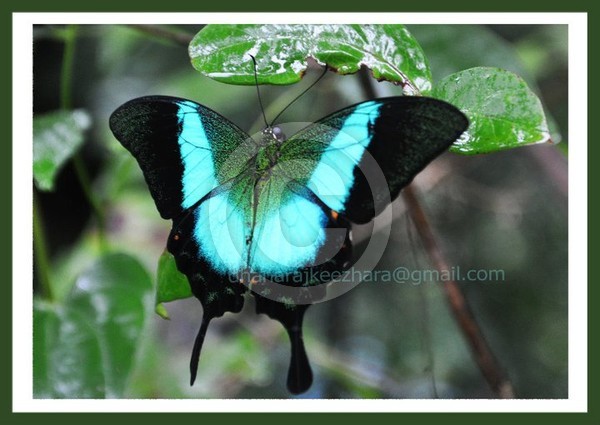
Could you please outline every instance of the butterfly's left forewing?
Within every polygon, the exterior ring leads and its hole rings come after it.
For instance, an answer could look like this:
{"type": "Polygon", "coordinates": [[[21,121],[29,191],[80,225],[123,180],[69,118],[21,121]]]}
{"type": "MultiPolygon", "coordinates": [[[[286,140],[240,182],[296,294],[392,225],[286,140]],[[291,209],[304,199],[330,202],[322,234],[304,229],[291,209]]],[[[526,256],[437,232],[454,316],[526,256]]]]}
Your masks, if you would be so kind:
{"type": "Polygon", "coordinates": [[[241,173],[254,146],[246,133],[214,111],[204,106],[188,100],[164,96],[147,96],[129,101],[117,109],[110,118],[110,127],[116,137],[121,143],[137,160],[159,211],[162,217],[167,219],[176,217],[195,204],[212,190],[236,177],[241,173]]]}
{"type": "Polygon", "coordinates": [[[422,97],[392,97],[363,102],[339,111],[307,127],[288,139],[282,149],[282,158],[297,164],[292,170],[296,179],[310,189],[331,208],[356,223],[365,223],[381,212],[415,176],[430,162],[447,149],[467,128],[468,122],[465,116],[452,105],[435,99],[422,97]]]}
{"type": "MultiPolygon", "coordinates": [[[[158,210],[163,218],[174,220],[167,248],[174,255],[179,270],[187,276],[193,293],[203,305],[203,321],[195,343],[190,365],[192,382],[195,378],[201,346],[208,324],[212,318],[222,316],[226,311],[239,312],[243,305],[242,295],[246,288],[230,278],[227,266],[235,267],[235,251],[230,252],[225,238],[217,233],[229,230],[226,225],[232,210],[225,201],[232,190],[245,191],[254,183],[247,176],[248,159],[252,157],[256,146],[247,134],[213,110],[189,100],[163,96],[151,96],[132,100],[119,107],[110,117],[110,126],[115,136],[138,162],[158,210]]],[[[243,243],[243,236],[234,240],[243,243]]]]}

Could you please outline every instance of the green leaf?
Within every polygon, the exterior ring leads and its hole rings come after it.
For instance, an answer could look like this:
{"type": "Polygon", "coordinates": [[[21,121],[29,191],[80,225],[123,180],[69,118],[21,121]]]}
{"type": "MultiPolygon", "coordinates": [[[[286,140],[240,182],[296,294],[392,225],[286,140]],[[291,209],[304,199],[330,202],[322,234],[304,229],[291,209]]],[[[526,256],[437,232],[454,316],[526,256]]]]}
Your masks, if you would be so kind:
{"type": "Polygon", "coordinates": [[[192,297],[192,293],[187,279],[185,275],[178,271],[174,257],[168,251],[164,251],[159,260],[157,275],[157,286],[155,300],[155,312],[164,319],[169,319],[168,312],[162,303],[192,297]]]}
{"type": "Polygon", "coordinates": [[[146,308],[152,285],[151,278],[137,260],[125,254],[109,254],[99,260],[79,276],[73,289],[62,305],[52,305],[36,302],[34,306],[34,395],[38,398],[113,398],[122,396],[134,363],[138,342],[145,322],[146,308]]]}
{"type": "Polygon", "coordinates": [[[61,167],[77,150],[84,141],[84,131],[90,126],[91,122],[89,114],[83,110],[66,111],[62,110],[34,117],[33,124],[33,176],[38,189],[46,191],[53,190],[56,176],[61,167]]]}
{"type": "MultiPolygon", "coordinates": [[[[523,78],[534,92],[539,93],[535,77],[527,68],[516,48],[489,28],[481,25],[408,25],[409,30],[419,42],[426,54],[432,71],[434,84],[450,74],[474,67],[491,67],[500,68],[513,72],[523,78]]],[[[557,125],[548,113],[546,116],[551,133],[552,140],[558,143],[562,138],[557,125]]],[[[566,56],[556,52],[557,61],[566,56]]],[[[553,26],[552,31],[554,32],[558,26],[553,26]]]]}
{"type": "Polygon", "coordinates": [[[508,71],[496,68],[478,67],[459,72],[446,77],[434,88],[433,96],[453,104],[466,114],[470,122],[469,128],[450,149],[453,152],[463,154],[477,154],[494,152],[521,146],[551,141],[547,123],[540,100],[529,88],[523,79],[508,71]]]}
{"type": "Polygon", "coordinates": [[[249,55],[256,56],[258,80],[260,84],[291,84],[299,81],[307,68],[307,58],[312,57],[322,65],[326,64],[340,74],[351,74],[357,72],[362,65],[371,69],[374,78],[400,84],[406,94],[416,94],[431,91],[431,75],[424,53],[417,42],[403,25],[250,25],[208,25],[197,34],[189,45],[189,54],[194,68],[210,78],[232,84],[255,84],[254,65],[249,55]]]}
{"type": "Polygon", "coordinates": [[[104,388],[105,384],[102,368],[96,366],[102,364],[101,347],[92,328],[72,310],[36,303],[34,310],[34,383],[34,398],[105,398],[104,388]]]}

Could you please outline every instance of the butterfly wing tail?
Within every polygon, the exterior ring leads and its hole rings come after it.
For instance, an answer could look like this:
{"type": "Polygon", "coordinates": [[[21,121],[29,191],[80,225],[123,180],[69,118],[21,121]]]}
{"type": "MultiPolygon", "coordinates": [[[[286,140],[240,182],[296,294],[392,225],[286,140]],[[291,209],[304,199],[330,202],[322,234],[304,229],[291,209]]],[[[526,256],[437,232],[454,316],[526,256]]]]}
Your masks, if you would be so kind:
{"type": "Polygon", "coordinates": [[[257,314],[266,314],[271,318],[278,321],[283,325],[287,332],[291,343],[291,353],[290,364],[288,372],[287,383],[288,390],[293,394],[300,394],[306,392],[312,384],[313,378],[312,370],[305,350],[302,331],[302,326],[304,314],[309,305],[290,305],[271,300],[254,293],[256,300],[256,310],[257,314]]]}
{"type": "Polygon", "coordinates": [[[197,374],[200,354],[203,344],[209,323],[210,323],[211,318],[205,314],[203,317],[201,325],[195,340],[192,352],[190,363],[190,387],[194,384],[197,374]]]}
{"type": "Polygon", "coordinates": [[[297,310],[294,316],[295,323],[291,326],[285,326],[291,343],[291,357],[287,380],[287,387],[292,394],[300,394],[306,392],[312,384],[313,376],[310,364],[305,350],[302,332],[302,322],[304,313],[306,310],[306,306],[297,306],[297,310]]]}

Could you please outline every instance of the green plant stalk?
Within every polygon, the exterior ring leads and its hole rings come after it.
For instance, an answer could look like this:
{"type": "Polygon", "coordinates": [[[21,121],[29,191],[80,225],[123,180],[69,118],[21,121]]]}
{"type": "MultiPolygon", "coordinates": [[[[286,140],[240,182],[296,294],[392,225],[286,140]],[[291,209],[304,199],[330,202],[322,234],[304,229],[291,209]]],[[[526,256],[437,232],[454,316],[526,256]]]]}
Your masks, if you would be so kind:
{"type": "MultiPolygon", "coordinates": [[[[60,105],[62,109],[67,110],[72,109],[72,80],[74,57],[77,33],[77,25],[70,25],[66,27],[64,43],[65,42],[61,71],[60,94],[60,105]]],[[[100,200],[96,197],[92,188],[91,181],[83,160],[79,153],[73,154],[73,163],[79,181],[85,196],[92,209],[97,221],[98,229],[98,233],[101,250],[106,247],[105,216],[100,200]]]]}
{"type": "Polygon", "coordinates": [[[87,200],[91,207],[96,218],[98,229],[98,235],[101,249],[106,248],[106,221],[104,212],[100,201],[94,194],[90,178],[85,167],[84,161],[79,154],[75,154],[72,159],[75,170],[82,189],[87,200]]]}
{"type": "Polygon", "coordinates": [[[64,43],[65,43],[61,69],[60,96],[60,104],[61,108],[66,110],[72,108],[72,87],[71,83],[75,49],[75,43],[77,35],[77,25],[70,25],[66,27],[64,38],[64,43]]]}
{"type": "Polygon", "coordinates": [[[43,298],[50,302],[54,302],[54,295],[50,275],[50,271],[48,253],[45,235],[45,231],[42,219],[40,215],[41,210],[38,204],[37,198],[34,192],[33,205],[33,232],[34,254],[34,260],[35,270],[37,273],[38,281],[42,289],[43,298]]]}

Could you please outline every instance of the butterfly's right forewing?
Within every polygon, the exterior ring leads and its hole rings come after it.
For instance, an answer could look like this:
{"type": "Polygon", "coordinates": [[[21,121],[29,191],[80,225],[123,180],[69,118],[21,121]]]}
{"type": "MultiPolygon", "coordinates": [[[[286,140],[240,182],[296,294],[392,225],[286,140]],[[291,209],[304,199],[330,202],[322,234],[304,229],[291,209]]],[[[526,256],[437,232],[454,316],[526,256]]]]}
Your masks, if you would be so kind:
{"type": "Polygon", "coordinates": [[[289,138],[282,148],[282,158],[293,161],[298,165],[294,167],[295,178],[314,192],[329,206],[355,223],[366,223],[382,211],[423,168],[452,145],[468,126],[468,120],[457,108],[440,100],[423,97],[390,97],[363,102],[336,112],[307,127],[289,138]]]}

